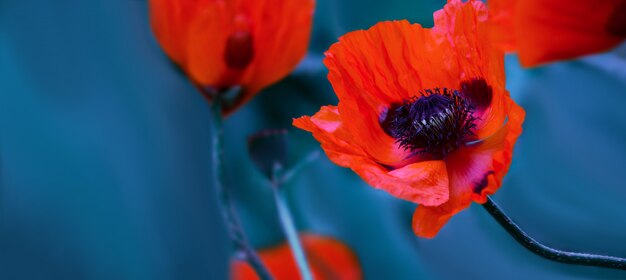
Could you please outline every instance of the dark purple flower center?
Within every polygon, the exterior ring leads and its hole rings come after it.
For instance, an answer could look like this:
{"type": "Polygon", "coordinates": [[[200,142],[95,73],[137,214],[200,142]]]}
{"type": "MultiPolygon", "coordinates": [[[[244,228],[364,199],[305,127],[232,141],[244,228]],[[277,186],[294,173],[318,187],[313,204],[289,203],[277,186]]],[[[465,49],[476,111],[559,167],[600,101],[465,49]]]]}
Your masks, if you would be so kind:
{"type": "Polygon", "coordinates": [[[380,123],[385,132],[396,139],[397,143],[406,150],[436,159],[443,159],[449,154],[470,141],[476,140],[475,127],[477,118],[473,115],[476,109],[484,110],[491,101],[491,88],[481,79],[461,83],[461,91],[437,88],[424,90],[420,95],[404,101],[400,104],[392,104],[380,117],[380,123]]]}

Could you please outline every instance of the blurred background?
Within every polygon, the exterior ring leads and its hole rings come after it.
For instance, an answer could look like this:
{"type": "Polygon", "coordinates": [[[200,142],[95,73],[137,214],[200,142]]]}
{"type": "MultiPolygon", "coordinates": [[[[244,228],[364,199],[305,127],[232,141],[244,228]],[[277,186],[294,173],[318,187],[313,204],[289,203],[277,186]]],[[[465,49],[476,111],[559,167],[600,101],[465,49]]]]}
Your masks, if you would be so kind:
{"type": "MultiPolygon", "coordinates": [[[[210,183],[209,110],[207,103],[170,63],[153,38],[148,24],[146,0],[40,1],[0,0],[0,279],[226,279],[228,274],[228,241],[210,183]]],[[[626,109],[626,46],[610,52],[534,69],[521,69],[515,56],[507,57],[507,84],[515,100],[528,111],[510,172],[495,199],[507,213],[534,237],[556,248],[626,257],[626,109]]],[[[324,154],[284,187],[299,230],[334,236],[350,246],[357,255],[367,279],[626,279],[626,272],[561,264],[540,258],[522,248],[477,204],[455,216],[434,239],[417,239],[410,230],[414,205],[369,187],[351,171],[330,163],[324,154]]],[[[323,52],[345,32],[369,27],[379,21],[404,18],[432,27],[432,13],[443,6],[445,1],[318,0],[310,52],[292,76],[267,89],[225,121],[227,186],[233,190],[236,206],[253,245],[260,248],[284,242],[270,190],[248,159],[245,137],[266,128],[291,128],[291,118],[316,112],[322,104],[337,104],[321,61],[323,52]]],[[[294,160],[320,148],[308,133],[290,129],[290,157],[294,160]]]]}

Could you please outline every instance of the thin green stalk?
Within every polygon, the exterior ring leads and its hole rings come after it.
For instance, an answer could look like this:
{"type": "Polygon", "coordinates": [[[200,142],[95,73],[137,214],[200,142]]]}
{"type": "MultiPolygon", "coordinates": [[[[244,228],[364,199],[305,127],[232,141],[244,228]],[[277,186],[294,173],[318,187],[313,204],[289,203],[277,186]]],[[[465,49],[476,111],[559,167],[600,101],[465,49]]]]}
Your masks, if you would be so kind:
{"type": "Polygon", "coordinates": [[[230,237],[236,248],[244,254],[245,259],[252,267],[256,272],[260,279],[265,280],[271,280],[273,278],[256,253],[247,241],[241,224],[238,218],[229,193],[224,187],[222,183],[224,169],[222,164],[223,154],[223,136],[222,125],[223,121],[222,114],[222,102],[221,97],[218,93],[214,99],[211,106],[212,120],[212,147],[212,162],[213,184],[218,194],[219,200],[221,203],[220,208],[224,219],[227,225],[230,237]]]}
{"type": "Polygon", "coordinates": [[[279,186],[274,183],[272,187],[275,202],[277,207],[280,222],[289,244],[292,250],[299,271],[303,280],[311,280],[313,279],[311,271],[308,265],[307,259],[302,246],[289,209],[285,200],[280,193],[279,186]]]}
{"type": "Polygon", "coordinates": [[[570,264],[590,266],[609,268],[613,269],[626,270],[626,259],[612,256],[608,256],[564,251],[552,248],[541,243],[534,239],[525,232],[501,210],[499,206],[488,196],[487,202],[482,205],[492,217],[520,244],[530,251],[540,256],[550,260],[570,264]]]}

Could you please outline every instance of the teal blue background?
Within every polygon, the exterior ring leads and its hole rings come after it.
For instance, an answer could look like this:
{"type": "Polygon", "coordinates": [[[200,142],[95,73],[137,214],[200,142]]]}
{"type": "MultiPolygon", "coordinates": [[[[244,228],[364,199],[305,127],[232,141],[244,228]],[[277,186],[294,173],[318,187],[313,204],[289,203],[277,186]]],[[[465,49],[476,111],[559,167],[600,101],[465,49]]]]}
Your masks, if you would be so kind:
{"type": "MultiPolygon", "coordinates": [[[[165,57],[149,31],[145,0],[44,1],[0,0],[0,279],[225,279],[227,274],[228,241],[210,183],[209,106],[165,57]]],[[[514,97],[528,112],[509,175],[494,199],[534,237],[557,248],[626,257],[626,109],[626,50],[624,46],[611,52],[529,70],[521,69],[515,57],[507,57],[508,87],[514,97]]],[[[626,279],[626,272],[559,264],[537,257],[517,244],[477,204],[454,217],[434,239],[417,239],[409,228],[414,205],[368,187],[351,171],[334,165],[323,155],[284,187],[299,230],[331,235],[347,243],[357,254],[367,279],[626,279]]],[[[319,0],[310,52],[292,76],[269,88],[226,120],[227,186],[233,190],[236,205],[252,243],[259,248],[283,241],[270,191],[249,161],[245,150],[246,136],[264,128],[290,128],[291,118],[316,112],[321,105],[337,103],[321,63],[322,52],[344,32],[366,28],[381,20],[407,18],[431,27],[433,14],[445,1],[319,0]]],[[[308,133],[291,129],[290,147],[292,160],[320,148],[308,133]]]]}

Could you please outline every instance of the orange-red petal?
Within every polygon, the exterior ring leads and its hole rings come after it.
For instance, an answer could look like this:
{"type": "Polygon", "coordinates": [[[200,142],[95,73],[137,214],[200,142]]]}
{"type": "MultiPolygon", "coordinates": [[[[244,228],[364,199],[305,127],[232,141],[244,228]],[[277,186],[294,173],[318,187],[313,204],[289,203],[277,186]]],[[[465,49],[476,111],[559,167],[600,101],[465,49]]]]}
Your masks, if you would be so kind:
{"type": "Polygon", "coordinates": [[[569,59],[584,55],[605,51],[622,42],[626,37],[626,24],[622,16],[626,13],[626,0],[618,0],[590,1],[584,0],[564,1],[524,0],[489,0],[489,7],[494,27],[494,39],[502,45],[507,51],[517,51],[522,65],[529,67],[559,60],[569,59]]]}
{"type": "Polygon", "coordinates": [[[312,132],[313,136],[319,141],[330,160],[339,165],[350,168],[362,177],[366,182],[375,187],[383,190],[399,198],[426,205],[440,205],[448,199],[448,178],[444,161],[427,161],[410,164],[398,169],[392,170],[386,168],[374,160],[358,146],[354,144],[354,138],[345,128],[336,106],[324,106],[318,113],[311,117],[306,116],[294,120],[294,126],[312,132]]]}
{"type": "MultiPolygon", "coordinates": [[[[363,277],[357,257],[346,245],[335,239],[313,234],[301,234],[300,236],[311,269],[315,279],[323,280],[340,279],[353,280],[362,279],[363,277]]],[[[286,243],[279,246],[259,251],[260,257],[274,278],[278,280],[285,280],[300,279],[300,275],[293,257],[290,247],[286,243]]],[[[236,260],[231,263],[232,280],[246,280],[259,279],[253,270],[246,262],[240,260],[236,260]]]]}
{"type": "Polygon", "coordinates": [[[443,64],[451,63],[458,67],[456,78],[457,85],[452,88],[458,88],[458,82],[481,78],[491,87],[493,94],[491,104],[481,116],[477,126],[476,136],[480,139],[490,136],[501,128],[506,118],[506,113],[503,101],[510,96],[505,88],[504,59],[502,51],[494,46],[490,40],[490,37],[486,7],[480,1],[472,1],[465,3],[458,1],[451,1],[441,10],[434,13],[435,27],[433,31],[440,40],[451,42],[450,52],[453,59],[444,59],[443,64]]]}
{"type": "MultiPolygon", "coordinates": [[[[186,29],[187,35],[179,44],[183,45],[186,63],[182,65],[192,80],[199,85],[216,87],[217,88],[227,87],[238,82],[239,79],[237,71],[229,70],[225,62],[224,56],[228,37],[235,32],[234,26],[234,22],[238,12],[234,7],[223,2],[217,1],[208,1],[197,1],[196,5],[190,13],[195,15],[190,21],[189,27],[186,29]]],[[[246,15],[240,15],[242,18],[246,15]]]]}
{"type": "MultiPolygon", "coordinates": [[[[314,6],[314,0],[297,1],[273,0],[266,0],[262,9],[257,9],[253,17],[253,22],[257,22],[254,32],[256,38],[255,47],[259,53],[254,69],[254,74],[250,75],[249,87],[258,90],[277,81],[288,74],[300,61],[306,53],[309,44],[314,6]]],[[[254,0],[246,2],[257,3],[264,1],[254,0]]]]}
{"type": "Polygon", "coordinates": [[[194,11],[195,3],[191,0],[172,1],[168,0],[149,0],[150,20],[152,29],[154,34],[164,50],[171,59],[184,66],[185,62],[186,52],[184,45],[180,43],[185,40],[187,36],[187,31],[191,19],[195,18],[194,11]]]}

